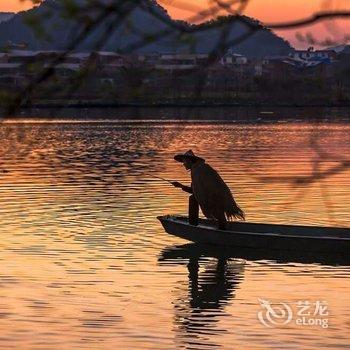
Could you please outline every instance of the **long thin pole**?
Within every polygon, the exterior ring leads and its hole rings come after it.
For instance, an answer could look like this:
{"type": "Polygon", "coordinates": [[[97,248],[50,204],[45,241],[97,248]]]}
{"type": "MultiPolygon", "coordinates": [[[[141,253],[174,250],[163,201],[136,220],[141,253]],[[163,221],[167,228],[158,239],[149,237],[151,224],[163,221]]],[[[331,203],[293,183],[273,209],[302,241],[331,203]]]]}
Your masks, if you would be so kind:
{"type": "Polygon", "coordinates": [[[148,176],[159,179],[165,182],[172,184],[172,181],[171,181],[159,176],[148,174],[147,174],[148,176]]]}

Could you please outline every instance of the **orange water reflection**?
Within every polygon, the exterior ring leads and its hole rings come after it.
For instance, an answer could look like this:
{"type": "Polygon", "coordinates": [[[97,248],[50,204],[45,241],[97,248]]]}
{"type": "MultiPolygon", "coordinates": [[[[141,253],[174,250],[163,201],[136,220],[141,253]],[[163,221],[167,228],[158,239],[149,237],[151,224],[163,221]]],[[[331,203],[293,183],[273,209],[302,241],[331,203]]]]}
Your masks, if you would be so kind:
{"type": "Polygon", "coordinates": [[[290,178],[309,176],[313,172],[336,166],[350,154],[349,124],[278,123],[255,125],[242,124],[168,123],[69,122],[35,123],[29,121],[1,125],[1,168],[6,171],[0,177],[1,252],[0,285],[0,345],[4,348],[102,349],[112,347],[136,349],[211,348],[249,348],[254,349],[279,348],[288,342],[296,348],[332,347],[349,344],[350,290],[348,265],[331,266],[331,262],[282,260],[260,257],[257,261],[243,254],[218,263],[212,256],[173,256],[164,260],[159,257],[184,241],[166,235],[155,218],[164,213],[186,213],[187,195],[148,175],[155,174],[187,183],[190,177],[181,166],[172,160],[173,154],[191,148],[204,157],[218,170],[229,184],[251,221],[350,226],[349,193],[350,178],[348,169],[307,186],[291,182],[290,178]],[[258,297],[292,303],[302,300],[325,300],[329,303],[331,327],[321,332],[317,327],[300,327],[293,325],[268,330],[257,321],[258,297]],[[279,178],[288,177],[288,181],[275,181],[279,178]]]}

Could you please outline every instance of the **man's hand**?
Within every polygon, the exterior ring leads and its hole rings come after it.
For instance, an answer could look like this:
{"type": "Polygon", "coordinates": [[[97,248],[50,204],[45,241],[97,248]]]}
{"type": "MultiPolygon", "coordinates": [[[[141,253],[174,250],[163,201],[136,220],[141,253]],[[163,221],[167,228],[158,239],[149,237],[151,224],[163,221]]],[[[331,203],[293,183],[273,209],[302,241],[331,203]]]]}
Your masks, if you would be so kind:
{"type": "Polygon", "coordinates": [[[183,188],[183,185],[180,183],[175,181],[170,183],[172,184],[172,185],[177,188],[183,188]]]}

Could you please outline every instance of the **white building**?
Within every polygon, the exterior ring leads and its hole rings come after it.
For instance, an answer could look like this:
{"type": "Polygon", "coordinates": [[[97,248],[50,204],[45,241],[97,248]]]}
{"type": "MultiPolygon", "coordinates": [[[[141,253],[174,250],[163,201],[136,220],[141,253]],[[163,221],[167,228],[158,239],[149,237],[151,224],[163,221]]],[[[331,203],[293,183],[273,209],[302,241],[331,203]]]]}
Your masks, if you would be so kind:
{"type": "Polygon", "coordinates": [[[311,46],[309,49],[305,50],[297,50],[291,53],[290,54],[289,56],[295,59],[308,60],[316,60],[320,61],[325,60],[332,61],[336,59],[337,55],[337,53],[333,50],[314,50],[311,46]]]}
{"type": "Polygon", "coordinates": [[[240,54],[234,53],[231,51],[229,51],[221,58],[220,63],[225,66],[230,65],[243,65],[248,63],[248,59],[244,56],[240,54]]]}
{"type": "Polygon", "coordinates": [[[209,55],[207,54],[161,54],[156,65],[156,69],[171,70],[180,70],[193,69],[207,62],[209,55]]]}

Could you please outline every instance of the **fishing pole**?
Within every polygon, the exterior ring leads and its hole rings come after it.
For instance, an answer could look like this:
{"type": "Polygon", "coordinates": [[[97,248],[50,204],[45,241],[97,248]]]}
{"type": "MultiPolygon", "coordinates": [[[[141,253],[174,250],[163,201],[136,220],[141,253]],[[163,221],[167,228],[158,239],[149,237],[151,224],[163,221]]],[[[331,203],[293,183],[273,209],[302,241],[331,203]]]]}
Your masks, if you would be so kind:
{"type": "Polygon", "coordinates": [[[159,176],[148,174],[147,174],[148,176],[159,179],[163,181],[168,183],[173,184],[174,181],[171,181],[159,176]]]}

